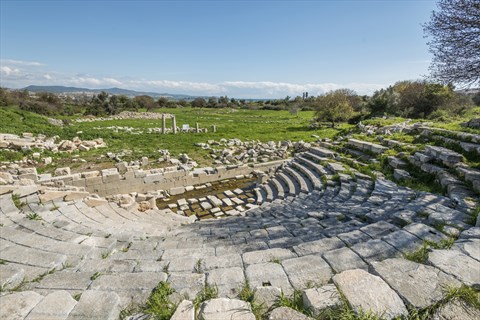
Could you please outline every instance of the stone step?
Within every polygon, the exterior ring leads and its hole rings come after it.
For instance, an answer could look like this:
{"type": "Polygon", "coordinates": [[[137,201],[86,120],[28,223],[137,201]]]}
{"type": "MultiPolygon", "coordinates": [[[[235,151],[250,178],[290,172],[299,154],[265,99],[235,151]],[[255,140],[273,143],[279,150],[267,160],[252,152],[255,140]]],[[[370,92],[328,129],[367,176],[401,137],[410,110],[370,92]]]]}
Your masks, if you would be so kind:
{"type": "Polygon", "coordinates": [[[333,151],[325,148],[319,147],[313,147],[309,149],[309,153],[311,153],[324,158],[329,158],[334,159],[336,156],[336,152],[333,151]]]}
{"type": "Polygon", "coordinates": [[[291,176],[287,174],[284,172],[278,172],[277,175],[277,177],[281,180],[287,185],[288,189],[288,195],[293,196],[298,194],[299,192],[300,194],[300,189],[298,185],[291,176]]]}
{"type": "Polygon", "coordinates": [[[25,274],[25,270],[15,265],[9,264],[0,264],[0,287],[3,290],[10,290],[15,288],[22,283],[24,279],[25,274]]]}
{"type": "Polygon", "coordinates": [[[55,291],[49,294],[45,297],[33,308],[25,319],[26,320],[42,320],[46,319],[53,320],[65,320],[68,316],[77,303],[75,299],[74,300],[68,291],[55,291]]]}
{"type": "Polygon", "coordinates": [[[308,154],[301,154],[303,155],[297,157],[296,160],[300,163],[304,164],[308,167],[312,169],[318,176],[320,178],[329,174],[325,168],[317,162],[310,160],[308,154]]]}
{"type": "Polygon", "coordinates": [[[0,238],[4,239],[16,245],[20,245],[29,248],[47,252],[60,254],[68,256],[68,262],[73,263],[78,260],[87,255],[91,252],[93,246],[88,246],[84,244],[78,244],[61,241],[43,236],[36,233],[26,233],[21,230],[9,228],[3,228],[0,234],[0,238]]]}
{"type": "Polygon", "coordinates": [[[379,277],[371,274],[361,269],[355,269],[342,272],[334,276],[333,280],[338,289],[342,292],[351,307],[357,312],[362,311],[367,312],[371,312],[376,315],[386,319],[391,319],[398,317],[406,316],[408,312],[402,300],[395,291],[390,288],[388,284],[379,277]]]}
{"type": "Polygon", "coordinates": [[[292,166],[296,168],[296,170],[297,170],[306,176],[310,181],[310,182],[314,189],[319,190],[321,190],[322,186],[322,184],[319,178],[315,175],[314,171],[307,166],[304,165],[300,162],[294,161],[293,163],[292,161],[292,166]]]}
{"type": "Polygon", "coordinates": [[[267,182],[266,184],[262,184],[261,187],[265,193],[265,200],[268,202],[270,202],[274,200],[274,192],[271,187],[267,182]]]}
{"type": "Polygon", "coordinates": [[[21,292],[15,292],[7,294],[0,296],[0,319],[24,320],[34,307],[41,301],[43,297],[39,294],[35,292],[31,291],[25,291],[21,292]]]}
{"type": "Polygon", "coordinates": [[[118,319],[122,308],[121,300],[118,294],[114,292],[91,290],[87,290],[82,293],[78,302],[68,316],[66,320],[87,320],[91,319],[116,320],[118,319]]]}
{"type": "Polygon", "coordinates": [[[58,254],[40,250],[39,249],[26,247],[12,243],[11,245],[0,251],[0,259],[9,262],[13,262],[30,266],[43,267],[41,268],[54,269],[61,268],[63,264],[67,262],[67,256],[63,254],[58,254]]]}
{"type": "Polygon", "coordinates": [[[254,187],[254,191],[256,199],[256,203],[259,204],[260,204],[266,201],[266,195],[265,191],[261,188],[257,188],[259,187],[255,188],[254,187]]]}
{"type": "Polygon", "coordinates": [[[313,186],[310,180],[304,176],[300,173],[290,167],[285,167],[284,170],[285,172],[295,179],[295,180],[300,187],[300,192],[307,193],[309,193],[312,189],[313,191],[313,186]]]}
{"type": "Polygon", "coordinates": [[[320,174],[327,175],[332,175],[336,173],[337,172],[332,172],[329,168],[322,164],[329,164],[332,159],[322,157],[312,153],[308,152],[302,155],[303,158],[307,159],[312,163],[314,163],[318,169],[320,174]]]}
{"type": "Polygon", "coordinates": [[[285,190],[283,184],[275,177],[269,180],[269,181],[274,187],[276,191],[276,198],[283,199],[284,199],[285,195],[285,190]]]}

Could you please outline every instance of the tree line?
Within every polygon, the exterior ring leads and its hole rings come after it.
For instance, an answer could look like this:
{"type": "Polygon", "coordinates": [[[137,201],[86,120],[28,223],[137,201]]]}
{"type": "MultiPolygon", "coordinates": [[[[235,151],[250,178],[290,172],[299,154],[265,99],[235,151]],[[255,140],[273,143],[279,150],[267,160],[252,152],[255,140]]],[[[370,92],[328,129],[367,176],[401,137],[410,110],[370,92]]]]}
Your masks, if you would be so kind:
{"type": "Polygon", "coordinates": [[[345,121],[355,122],[373,116],[397,116],[413,118],[444,119],[453,115],[461,115],[473,107],[480,105],[480,89],[475,94],[462,91],[455,91],[453,85],[444,85],[423,80],[414,81],[400,81],[389,87],[375,91],[372,96],[360,95],[350,89],[339,89],[316,96],[302,97],[298,96],[293,98],[288,96],[282,99],[258,100],[249,100],[229,98],[227,96],[206,98],[198,97],[191,101],[183,100],[171,100],[165,97],[161,97],[156,100],[149,96],[144,95],[131,98],[123,95],[110,95],[104,91],[92,96],[62,97],[52,93],[29,93],[24,90],[9,90],[0,88],[0,106],[17,105],[20,109],[49,116],[60,115],[90,115],[97,116],[114,115],[122,111],[129,110],[136,111],[143,110],[149,112],[162,108],[178,108],[182,107],[203,108],[238,108],[268,110],[287,110],[293,115],[297,115],[300,110],[314,110],[316,116],[319,120],[329,122],[333,125],[338,122],[345,121]]]}

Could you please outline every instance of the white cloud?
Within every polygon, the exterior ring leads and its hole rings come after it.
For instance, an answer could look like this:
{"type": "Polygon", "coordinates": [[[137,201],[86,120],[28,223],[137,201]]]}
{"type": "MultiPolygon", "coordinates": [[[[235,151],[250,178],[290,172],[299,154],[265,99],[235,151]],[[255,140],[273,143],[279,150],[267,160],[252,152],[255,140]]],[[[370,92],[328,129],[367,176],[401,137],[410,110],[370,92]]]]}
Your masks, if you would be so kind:
{"type": "Polygon", "coordinates": [[[12,68],[8,66],[0,66],[0,73],[8,77],[13,75],[20,74],[20,70],[16,68],[12,68]]]}
{"type": "Polygon", "coordinates": [[[264,92],[271,96],[284,96],[288,95],[293,96],[300,95],[304,92],[309,92],[310,95],[318,95],[329,91],[344,88],[354,89],[358,94],[369,94],[378,89],[385,87],[386,86],[381,84],[359,83],[336,84],[334,83],[305,83],[305,84],[281,82],[271,82],[267,81],[255,82],[231,81],[229,82],[224,82],[222,85],[232,90],[240,89],[247,90],[251,90],[260,92],[264,92]]]}
{"type": "Polygon", "coordinates": [[[193,91],[199,94],[218,94],[224,92],[225,88],[220,85],[216,84],[201,82],[178,81],[162,80],[135,80],[127,82],[138,89],[147,87],[151,90],[176,90],[193,91]]]}
{"type": "Polygon", "coordinates": [[[360,83],[297,83],[266,81],[227,81],[214,83],[204,82],[141,79],[115,78],[108,76],[101,77],[85,74],[68,74],[60,73],[49,70],[40,70],[31,67],[42,66],[37,62],[33,62],[14,60],[1,60],[2,64],[0,68],[0,86],[15,88],[21,88],[32,84],[39,85],[61,85],[91,88],[107,88],[112,86],[140,91],[149,91],[161,93],[200,95],[225,95],[238,98],[282,98],[288,95],[292,97],[299,95],[306,91],[312,96],[321,94],[331,90],[346,88],[352,89],[361,94],[370,94],[386,85],[382,84],[360,83]]]}
{"type": "Polygon", "coordinates": [[[8,59],[1,59],[0,62],[2,64],[6,64],[22,66],[35,66],[33,67],[45,66],[45,64],[39,62],[33,61],[27,61],[8,59]]]}

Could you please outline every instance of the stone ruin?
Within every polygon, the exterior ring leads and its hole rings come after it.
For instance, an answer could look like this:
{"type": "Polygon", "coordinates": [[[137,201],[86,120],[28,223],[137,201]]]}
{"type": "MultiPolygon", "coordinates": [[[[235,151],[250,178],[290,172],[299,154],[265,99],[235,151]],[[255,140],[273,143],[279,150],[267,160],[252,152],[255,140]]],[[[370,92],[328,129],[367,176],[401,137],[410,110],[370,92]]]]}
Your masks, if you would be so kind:
{"type": "MultiPolygon", "coordinates": [[[[172,319],[255,319],[251,303],[239,299],[239,292],[247,283],[254,292],[253,302],[268,314],[268,319],[311,319],[288,307],[276,307],[275,302],[282,293],[288,295],[300,292],[303,303],[315,316],[346,301],[355,312],[368,311],[387,319],[407,316],[410,310],[421,310],[443,300],[443,288],[462,286],[480,288],[480,220],[478,213],[480,171],[466,164],[465,154],[479,151],[479,135],[449,132],[419,125],[405,127],[428,141],[424,149],[412,146],[412,152],[387,157],[387,163],[400,179],[416,179],[403,175],[413,169],[434,175],[445,190],[444,196],[407,188],[387,179],[379,171],[369,176],[352,168],[352,163],[360,166],[377,161],[377,157],[400,145],[408,149],[409,145],[383,137],[374,143],[348,137],[340,141],[322,141],[275,163],[183,170],[150,171],[130,166],[88,173],[70,174],[66,169],[57,176],[45,177],[25,168],[1,172],[0,193],[0,319],[118,319],[121,311],[144,303],[159,282],[168,282],[174,291],[169,298],[178,306],[172,319]],[[156,189],[172,194],[213,181],[254,173],[258,183],[252,191],[251,206],[241,212],[219,219],[197,220],[169,209],[141,208],[140,202],[151,201],[156,189]],[[193,308],[193,300],[207,287],[216,287],[219,295],[193,308]],[[414,261],[408,255],[424,247],[426,242],[431,244],[423,261],[414,261]],[[450,148],[432,144],[447,138],[450,148]]],[[[431,319],[479,319],[480,311],[453,299],[434,310],[431,319]]],[[[204,202],[213,209],[220,206],[222,199],[206,196],[204,202]]],[[[241,190],[231,190],[224,195],[230,201],[241,194],[241,190]]],[[[149,319],[148,315],[134,314],[127,319],[149,319]]],[[[176,204],[179,210],[189,200],[185,199],[176,204]]]]}
{"type": "MultiPolygon", "coordinates": [[[[177,126],[176,118],[175,114],[161,113],[143,112],[123,111],[117,115],[113,115],[108,117],[86,117],[74,120],[77,122],[86,122],[109,121],[114,120],[137,119],[158,120],[162,120],[162,128],[147,128],[149,133],[160,133],[164,134],[169,133],[177,134],[179,132],[193,132],[197,133],[209,131],[205,128],[200,128],[199,123],[196,123],[194,128],[181,128],[177,126]],[[167,120],[171,119],[172,123],[171,127],[167,127],[167,120]]],[[[133,128],[126,127],[113,126],[106,129],[111,129],[117,132],[120,131],[125,131],[137,134],[145,132],[140,130],[136,130],[133,128]]],[[[212,131],[216,133],[216,125],[212,125],[212,131]]],[[[106,128],[104,127],[95,128],[103,131],[106,128]]]]}

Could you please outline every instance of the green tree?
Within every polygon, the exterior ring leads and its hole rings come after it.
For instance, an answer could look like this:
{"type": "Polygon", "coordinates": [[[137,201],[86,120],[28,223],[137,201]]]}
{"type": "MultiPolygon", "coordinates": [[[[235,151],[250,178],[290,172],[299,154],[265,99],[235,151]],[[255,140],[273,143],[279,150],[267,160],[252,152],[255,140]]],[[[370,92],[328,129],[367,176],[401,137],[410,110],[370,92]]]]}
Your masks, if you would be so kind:
{"type": "Polygon", "coordinates": [[[229,98],[226,96],[221,96],[218,100],[218,107],[220,108],[224,108],[228,107],[229,102],[229,98]]]}
{"type": "Polygon", "coordinates": [[[8,106],[11,102],[11,100],[9,92],[8,93],[7,89],[0,87],[0,106],[8,106]]]}
{"type": "Polygon", "coordinates": [[[205,108],[207,105],[207,103],[205,99],[200,97],[196,98],[192,101],[192,107],[195,108],[205,108]]]}
{"type": "Polygon", "coordinates": [[[152,97],[147,95],[139,95],[141,96],[136,96],[134,99],[140,108],[145,108],[148,112],[153,110],[157,105],[152,97]]]}
{"type": "Polygon", "coordinates": [[[346,94],[345,90],[340,89],[340,90],[331,91],[325,94],[318,96],[315,102],[315,114],[316,118],[320,120],[325,121],[331,122],[333,128],[335,125],[335,123],[342,121],[346,121],[352,117],[354,112],[350,97],[346,94]]]}
{"type": "Polygon", "coordinates": [[[158,106],[162,108],[167,106],[168,100],[166,97],[161,97],[157,100],[157,104],[160,105],[158,106]]]}
{"type": "Polygon", "coordinates": [[[208,99],[207,107],[208,106],[210,108],[216,108],[218,104],[218,101],[216,97],[213,96],[208,99]]]}
{"type": "Polygon", "coordinates": [[[177,104],[181,106],[182,107],[186,107],[188,103],[187,102],[185,99],[181,99],[179,100],[178,100],[177,104]]]}

